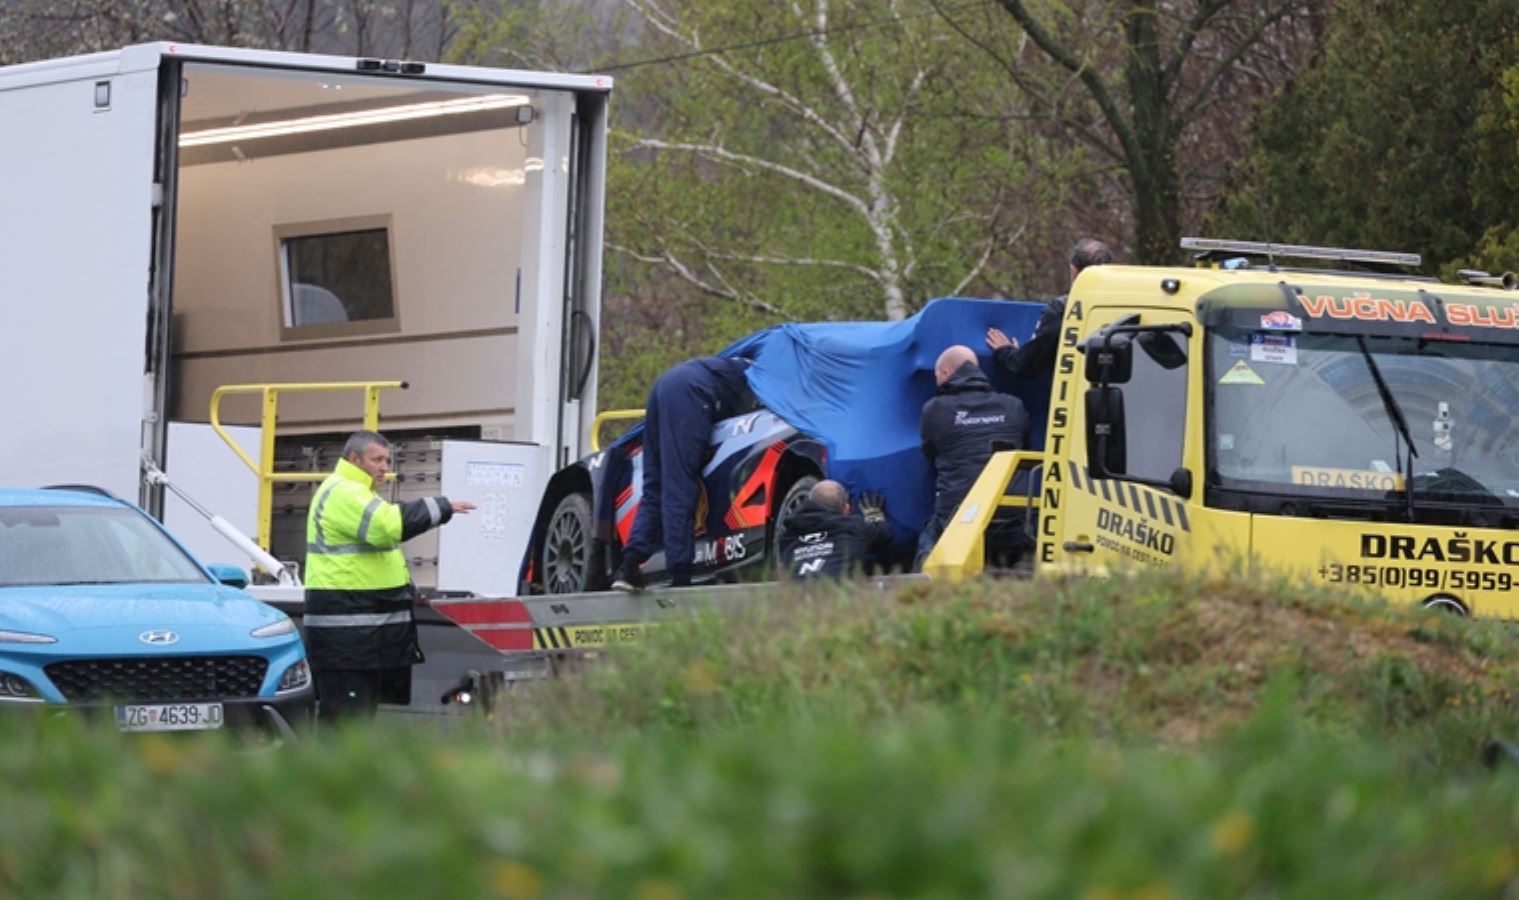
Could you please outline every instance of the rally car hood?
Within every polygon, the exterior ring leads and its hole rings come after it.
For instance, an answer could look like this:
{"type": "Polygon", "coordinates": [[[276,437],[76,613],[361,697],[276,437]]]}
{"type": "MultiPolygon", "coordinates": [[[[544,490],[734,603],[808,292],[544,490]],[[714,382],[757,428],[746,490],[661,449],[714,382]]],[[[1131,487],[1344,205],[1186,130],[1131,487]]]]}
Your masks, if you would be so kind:
{"type": "Polygon", "coordinates": [[[58,642],[50,644],[0,643],[6,649],[53,653],[151,652],[154,648],[178,653],[263,648],[297,637],[293,631],[279,640],[251,637],[251,630],[283,619],[282,613],[233,588],[211,584],[146,585],[141,584],[19,587],[0,588],[0,629],[51,636],[58,642]],[[173,638],[158,638],[158,643],[147,642],[141,635],[148,632],[172,632],[173,638]]]}

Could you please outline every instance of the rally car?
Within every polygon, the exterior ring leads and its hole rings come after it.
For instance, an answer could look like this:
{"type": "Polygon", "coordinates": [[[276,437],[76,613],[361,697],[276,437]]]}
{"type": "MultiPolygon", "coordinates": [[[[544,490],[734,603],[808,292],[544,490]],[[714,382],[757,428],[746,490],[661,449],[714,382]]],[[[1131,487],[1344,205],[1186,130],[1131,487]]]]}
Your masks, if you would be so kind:
{"type": "MultiPolygon", "coordinates": [[[[748,379],[759,404],[754,409],[714,424],[694,525],[696,539],[693,578],[698,581],[768,576],[786,520],[820,478],[837,478],[852,492],[882,491],[896,540],[876,562],[886,568],[908,564],[918,533],[933,508],[933,474],[920,446],[918,418],[923,405],[934,393],[933,365],[944,348],[961,343],[976,350],[994,386],[1021,396],[1035,424],[1034,446],[1040,445],[1048,400],[1048,378],[1017,381],[997,370],[984,341],[991,325],[1022,339],[1031,334],[1043,304],[1017,301],[947,298],[930,302],[918,315],[901,322],[857,322],[777,325],[736,342],[718,355],[752,357],[748,379]]],[[[630,534],[642,494],[642,428],[637,426],[608,447],[555,473],[542,499],[520,575],[522,593],[573,593],[606,589],[630,534]]],[[[656,583],[665,568],[661,552],[645,563],[644,574],[656,583]]]]}

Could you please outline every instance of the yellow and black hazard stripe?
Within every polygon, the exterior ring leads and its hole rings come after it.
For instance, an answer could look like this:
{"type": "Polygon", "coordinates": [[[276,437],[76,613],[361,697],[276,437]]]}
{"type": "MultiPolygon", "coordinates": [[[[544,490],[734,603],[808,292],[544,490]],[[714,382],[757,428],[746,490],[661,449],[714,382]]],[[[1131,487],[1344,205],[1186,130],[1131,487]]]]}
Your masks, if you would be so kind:
{"type": "Polygon", "coordinates": [[[533,628],[533,645],[535,650],[579,650],[594,649],[639,640],[647,626],[642,623],[608,623],[608,624],[541,627],[533,628]]]}
{"type": "Polygon", "coordinates": [[[1184,502],[1175,497],[1154,489],[1131,482],[1114,479],[1093,479],[1088,468],[1070,460],[1069,465],[1071,483],[1074,488],[1154,520],[1163,521],[1167,526],[1178,527],[1185,532],[1191,532],[1184,502]]]}

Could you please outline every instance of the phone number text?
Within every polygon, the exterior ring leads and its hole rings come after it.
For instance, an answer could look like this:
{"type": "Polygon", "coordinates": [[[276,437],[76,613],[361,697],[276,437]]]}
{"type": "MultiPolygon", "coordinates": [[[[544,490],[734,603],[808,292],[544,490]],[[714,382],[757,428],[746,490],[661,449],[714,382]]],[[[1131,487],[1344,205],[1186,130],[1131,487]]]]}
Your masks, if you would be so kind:
{"type": "Polygon", "coordinates": [[[1512,573],[1430,567],[1406,567],[1360,564],[1344,564],[1334,563],[1322,566],[1317,570],[1321,580],[1333,583],[1359,584],[1395,588],[1420,588],[1481,591],[1509,591],[1514,583],[1512,573]]]}

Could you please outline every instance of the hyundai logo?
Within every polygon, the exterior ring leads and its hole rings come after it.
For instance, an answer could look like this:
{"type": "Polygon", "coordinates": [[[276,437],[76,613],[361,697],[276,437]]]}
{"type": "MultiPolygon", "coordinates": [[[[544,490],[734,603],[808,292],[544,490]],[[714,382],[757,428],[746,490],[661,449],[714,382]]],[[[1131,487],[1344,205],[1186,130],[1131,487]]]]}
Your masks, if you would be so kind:
{"type": "Polygon", "coordinates": [[[139,640],[143,643],[156,646],[167,646],[177,643],[181,637],[175,632],[166,630],[150,630],[139,634],[139,640]]]}

